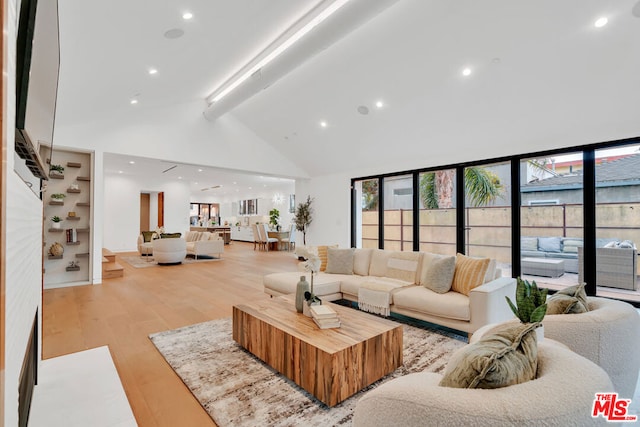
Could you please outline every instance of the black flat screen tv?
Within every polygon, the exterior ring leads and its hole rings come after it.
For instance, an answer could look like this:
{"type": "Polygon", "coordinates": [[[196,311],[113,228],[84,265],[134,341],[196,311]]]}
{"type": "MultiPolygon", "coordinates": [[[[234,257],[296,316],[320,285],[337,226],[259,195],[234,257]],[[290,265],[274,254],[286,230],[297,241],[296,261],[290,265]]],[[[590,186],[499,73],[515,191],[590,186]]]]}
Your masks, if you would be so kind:
{"type": "Polygon", "coordinates": [[[60,58],[58,18],[58,0],[22,0],[20,4],[16,57],[16,137],[15,150],[19,157],[24,160],[26,167],[36,178],[48,179],[43,163],[39,155],[39,147],[41,143],[53,146],[53,139],[57,94],[60,58]]]}

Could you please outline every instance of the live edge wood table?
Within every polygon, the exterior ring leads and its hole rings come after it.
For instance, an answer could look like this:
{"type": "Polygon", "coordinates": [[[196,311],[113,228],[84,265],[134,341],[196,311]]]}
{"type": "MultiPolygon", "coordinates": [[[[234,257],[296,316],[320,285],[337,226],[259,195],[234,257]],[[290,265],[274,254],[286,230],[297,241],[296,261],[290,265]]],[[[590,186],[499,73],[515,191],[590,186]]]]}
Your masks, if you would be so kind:
{"type": "Polygon", "coordinates": [[[341,328],[320,330],[312,319],[296,312],[292,295],[237,305],[233,307],[233,339],[250,352],[329,406],[334,406],[402,365],[403,361],[403,330],[400,324],[360,312],[354,309],[325,302],[339,313],[341,328]]]}

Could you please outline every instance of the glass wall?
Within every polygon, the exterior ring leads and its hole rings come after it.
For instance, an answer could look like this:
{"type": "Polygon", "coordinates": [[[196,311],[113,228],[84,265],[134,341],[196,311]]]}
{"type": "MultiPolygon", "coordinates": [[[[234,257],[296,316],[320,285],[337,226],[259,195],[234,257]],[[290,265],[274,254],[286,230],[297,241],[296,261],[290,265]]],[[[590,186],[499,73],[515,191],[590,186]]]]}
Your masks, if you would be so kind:
{"type": "Polygon", "coordinates": [[[495,258],[504,275],[510,275],[511,259],[511,167],[510,162],[498,163],[464,168],[465,206],[465,253],[470,256],[495,258]]]}
{"type": "Polygon", "coordinates": [[[636,291],[638,287],[638,265],[637,246],[640,241],[640,146],[636,144],[612,149],[595,150],[596,205],[596,275],[597,295],[609,297],[636,291]]]}
{"type": "Polygon", "coordinates": [[[419,250],[448,255],[456,255],[456,173],[455,168],[435,171],[421,173],[418,178],[419,192],[419,233],[420,239],[419,250]]]}
{"type": "Polygon", "coordinates": [[[581,259],[579,255],[583,246],[583,165],[582,152],[557,155],[547,158],[528,158],[520,161],[521,188],[521,265],[522,277],[528,280],[535,280],[540,286],[555,289],[578,284],[581,259]]]}
{"type": "Polygon", "coordinates": [[[378,248],[378,228],[379,224],[378,215],[378,204],[379,198],[378,183],[378,179],[357,181],[354,183],[355,199],[355,212],[356,222],[354,226],[356,238],[355,247],[362,248],[378,248]]]}
{"type": "Polygon", "coordinates": [[[404,175],[400,176],[388,177],[383,179],[384,211],[384,249],[400,251],[413,251],[413,188],[412,175],[404,175]]]}

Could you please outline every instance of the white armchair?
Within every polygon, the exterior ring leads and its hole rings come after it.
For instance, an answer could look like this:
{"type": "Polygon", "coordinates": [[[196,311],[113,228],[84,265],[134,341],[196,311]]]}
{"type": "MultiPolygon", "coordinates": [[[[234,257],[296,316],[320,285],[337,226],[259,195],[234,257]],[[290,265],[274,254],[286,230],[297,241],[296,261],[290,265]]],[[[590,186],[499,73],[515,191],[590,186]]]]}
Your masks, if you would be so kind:
{"type": "Polygon", "coordinates": [[[178,264],[182,262],[186,256],[186,243],[184,238],[165,238],[163,239],[157,239],[152,241],[153,253],[155,260],[158,264],[178,264]]]}

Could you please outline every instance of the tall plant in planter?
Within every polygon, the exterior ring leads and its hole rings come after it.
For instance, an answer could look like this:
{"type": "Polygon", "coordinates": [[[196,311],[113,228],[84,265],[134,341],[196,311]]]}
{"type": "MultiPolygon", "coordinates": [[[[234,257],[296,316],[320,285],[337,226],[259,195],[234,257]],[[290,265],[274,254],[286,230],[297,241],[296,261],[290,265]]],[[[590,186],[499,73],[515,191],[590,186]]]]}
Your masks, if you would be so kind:
{"type": "Polygon", "coordinates": [[[306,201],[299,204],[296,209],[294,217],[294,222],[297,230],[303,232],[303,243],[306,247],[306,234],[308,227],[312,222],[312,218],[313,212],[312,205],[313,199],[309,195],[306,201]]]}

